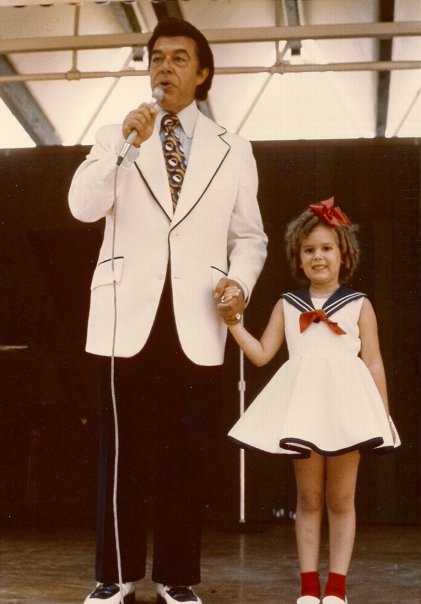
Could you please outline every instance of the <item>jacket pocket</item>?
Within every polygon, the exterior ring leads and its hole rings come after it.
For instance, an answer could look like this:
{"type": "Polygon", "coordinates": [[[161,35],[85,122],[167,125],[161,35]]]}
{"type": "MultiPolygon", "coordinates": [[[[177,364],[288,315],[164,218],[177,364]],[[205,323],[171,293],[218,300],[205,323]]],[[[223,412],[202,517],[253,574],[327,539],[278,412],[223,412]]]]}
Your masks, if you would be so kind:
{"type": "Polygon", "coordinates": [[[91,290],[101,286],[113,284],[114,282],[119,283],[121,279],[124,261],[124,257],[120,256],[114,258],[114,263],[111,258],[103,261],[98,264],[94,272],[91,284],[91,290]]]}

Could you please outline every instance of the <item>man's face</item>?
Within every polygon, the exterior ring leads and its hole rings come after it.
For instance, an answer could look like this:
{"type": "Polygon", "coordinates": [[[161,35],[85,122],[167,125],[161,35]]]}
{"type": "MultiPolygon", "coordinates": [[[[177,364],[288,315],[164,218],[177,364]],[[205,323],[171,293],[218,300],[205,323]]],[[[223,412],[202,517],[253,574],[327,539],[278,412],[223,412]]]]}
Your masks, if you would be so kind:
{"type": "Polygon", "coordinates": [[[195,41],[188,37],[182,36],[166,37],[158,37],[154,45],[150,59],[150,78],[152,90],[158,86],[164,91],[164,98],[159,104],[166,111],[174,114],[179,112],[186,107],[194,100],[196,89],[206,78],[209,72],[207,68],[200,68],[195,41]]]}

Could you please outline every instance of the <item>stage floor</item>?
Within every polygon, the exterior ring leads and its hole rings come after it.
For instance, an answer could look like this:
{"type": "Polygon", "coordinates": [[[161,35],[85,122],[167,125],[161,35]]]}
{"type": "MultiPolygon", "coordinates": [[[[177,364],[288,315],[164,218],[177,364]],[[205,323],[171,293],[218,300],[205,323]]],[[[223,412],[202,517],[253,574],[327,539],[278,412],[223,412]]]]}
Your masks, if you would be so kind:
{"type": "MultiPolygon", "coordinates": [[[[202,584],[197,589],[205,604],[295,604],[299,587],[294,530],[292,525],[277,525],[269,524],[259,532],[220,531],[207,529],[204,536],[202,584]]],[[[0,581],[0,602],[6,604],[28,603],[35,604],[81,604],[94,585],[93,576],[94,536],[91,532],[69,533],[48,532],[29,534],[12,533],[4,535],[1,540],[0,581]]],[[[421,604],[421,525],[411,526],[359,526],[348,583],[348,604],[421,604]]],[[[156,604],[155,591],[149,577],[137,584],[136,604],[156,604]]],[[[321,571],[323,578],[327,571],[327,548],[325,543],[322,553],[321,571]]]]}

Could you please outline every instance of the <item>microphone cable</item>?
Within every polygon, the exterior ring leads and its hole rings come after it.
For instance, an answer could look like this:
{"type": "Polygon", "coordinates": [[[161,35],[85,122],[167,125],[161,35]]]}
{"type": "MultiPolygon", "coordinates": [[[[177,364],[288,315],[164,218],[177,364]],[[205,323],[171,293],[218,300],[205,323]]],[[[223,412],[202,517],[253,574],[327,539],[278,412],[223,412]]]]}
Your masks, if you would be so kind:
{"type": "Polygon", "coordinates": [[[111,261],[111,265],[113,276],[113,300],[114,314],[112,342],[110,379],[114,424],[114,440],[115,446],[114,469],[113,494],[113,514],[118,576],[118,581],[120,593],[120,603],[124,604],[124,599],[121,558],[118,518],[118,504],[117,500],[118,492],[118,477],[119,455],[119,430],[117,404],[115,389],[115,352],[117,328],[117,293],[116,280],[114,275],[115,267],[115,246],[116,234],[117,212],[117,186],[119,165],[116,166],[114,177],[114,199],[113,203],[114,207],[113,213],[114,217],[112,238],[111,261]]]}
{"type": "MultiPolygon", "coordinates": [[[[114,217],[112,238],[111,261],[111,265],[113,276],[113,297],[114,315],[112,341],[110,377],[112,402],[114,421],[114,437],[115,447],[114,470],[113,495],[113,511],[114,529],[116,549],[116,555],[118,574],[118,581],[120,592],[120,603],[124,604],[124,598],[121,557],[118,518],[118,482],[119,448],[119,432],[117,403],[115,389],[115,353],[117,329],[117,283],[115,277],[115,248],[117,216],[117,187],[119,168],[130,147],[136,138],[137,132],[133,130],[125,142],[116,161],[116,167],[114,175],[113,194],[113,213],[114,217]]],[[[159,87],[155,87],[152,92],[152,100],[150,104],[155,107],[158,102],[162,101],[165,92],[159,87]]]]}

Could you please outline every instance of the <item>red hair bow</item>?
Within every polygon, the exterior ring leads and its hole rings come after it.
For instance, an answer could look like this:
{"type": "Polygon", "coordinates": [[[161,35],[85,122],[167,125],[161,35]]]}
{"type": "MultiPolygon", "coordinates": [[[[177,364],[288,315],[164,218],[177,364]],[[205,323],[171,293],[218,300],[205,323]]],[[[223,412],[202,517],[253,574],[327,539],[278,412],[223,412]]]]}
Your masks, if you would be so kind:
{"type": "Polygon", "coordinates": [[[329,198],[329,199],[322,201],[318,204],[310,204],[309,208],[316,216],[322,220],[329,226],[333,227],[337,227],[343,225],[350,225],[352,224],[350,220],[344,212],[342,212],[340,208],[334,205],[334,197],[329,198]]]}
{"type": "Polygon", "coordinates": [[[345,335],[346,333],[337,323],[330,320],[327,316],[324,310],[319,309],[317,310],[309,311],[301,313],[299,319],[300,329],[300,333],[302,333],[314,322],[318,322],[322,321],[326,323],[329,328],[337,335],[345,335]]]}

